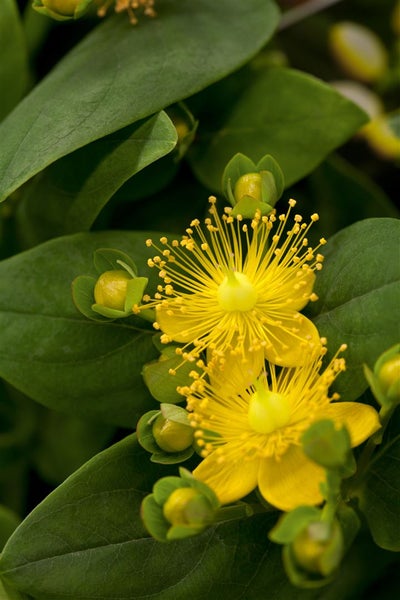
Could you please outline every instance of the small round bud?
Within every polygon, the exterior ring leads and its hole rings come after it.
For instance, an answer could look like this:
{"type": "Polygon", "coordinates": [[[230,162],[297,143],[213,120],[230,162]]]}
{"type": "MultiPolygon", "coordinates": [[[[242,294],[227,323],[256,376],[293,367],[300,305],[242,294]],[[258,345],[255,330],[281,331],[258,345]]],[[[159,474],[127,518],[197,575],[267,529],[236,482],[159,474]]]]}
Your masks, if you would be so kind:
{"type": "Polygon", "coordinates": [[[331,524],[321,521],[310,522],[310,524],[298,534],[291,547],[296,563],[304,570],[311,574],[316,574],[326,576],[330,574],[339,566],[343,553],[343,536],[339,524],[335,521],[331,524]]]}
{"type": "Polygon", "coordinates": [[[376,81],[384,74],[387,68],[388,59],[385,47],[375,33],[365,26],[352,22],[340,22],[333,26],[330,31],[330,43],[331,49],[337,61],[345,72],[351,77],[357,80],[369,83],[376,81]]]}
{"type": "Polygon", "coordinates": [[[380,384],[381,388],[385,395],[389,394],[391,389],[399,389],[400,375],[400,354],[393,357],[383,364],[379,371],[377,376],[380,384]]]}
{"type": "Polygon", "coordinates": [[[249,173],[241,176],[236,182],[234,189],[234,195],[237,202],[245,196],[249,196],[257,200],[262,201],[262,178],[260,173],[249,173]]]}
{"type": "Polygon", "coordinates": [[[194,488],[188,487],[183,487],[173,491],[163,506],[163,514],[166,520],[172,525],[206,526],[212,522],[214,512],[206,498],[194,488]]]}
{"type": "Polygon", "coordinates": [[[160,414],[155,421],[152,428],[152,432],[157,445],[166,452],[174,453],[183,451],[192,445],[194,432],[192,427],[169,419],[160,414]]]}
{"type": "Polygon", "coordinates": [[[79,4],[81,4],[82,0],[42,0],[42,5],[46,8],[52,11],[57,14],[68,17],[73,17],[77,8],[79,4]]]}
{"type": "Polygon", "coordinates": [[[125,306],[125,302],[127,291],[127,283],[133,278],[126,270],[112,270],[104,272],[98,279],[94,289],[94,295],[96,304],[109,308],[123,311],[125,306]]]}

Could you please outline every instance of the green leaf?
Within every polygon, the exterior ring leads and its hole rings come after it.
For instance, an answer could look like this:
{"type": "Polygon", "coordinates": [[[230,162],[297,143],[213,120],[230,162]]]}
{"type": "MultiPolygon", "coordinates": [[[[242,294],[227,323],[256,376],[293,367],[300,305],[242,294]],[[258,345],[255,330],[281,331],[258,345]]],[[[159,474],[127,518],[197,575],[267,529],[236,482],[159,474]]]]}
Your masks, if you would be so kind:
{"type": "Polygon", "coordinates": [[[359,500],[359,505],[366,518],[376,544],[382,548],[393,551],[400,551],[400,471],[399,467],[400,455],[400,437],[399,435],[390,442],[370,465],[364,485],[355,494],[359,500]]]}
{"type": "Polygon", "coordinates": [[[83,231],[89,229],[104,206],[121,186],[130,178],[149,164],[170,152],[176,144],[176,130],[166,113],[162,112],[146,120],[141,121],[89,144],[59,160],[49,167],[28,186],[22,198],[22,204],[19,210],[19,226],[26,244],[34,245],[54,236],[83,231]]]}
{"type": "Polygon", "coordinates": [[[0,580],[0,600],[29,600],[27,596],[24,594],[20,594],[17,590],[13,589],[6,585],[0,580]]]}
{"type": "Polygon", "coordinates": [[[157,8],[158,16],[154,19],[143,19],[138,27],[133,28],[124,16],[118,15],[108,18],[75,47],[8,117],[0,129],[0,138],[2,145],[0,165],[1,197],[3,199],[34,175],[56,160],[83,146],[148,116],[173,103],[189,96],[220,79],[246,62],[268,41],[278,21],[278,11],[272,0],[252,0],[232,4],[231,0],[199,0],[194,3],[177,0],[166,0],[157,8]]]}
{"type": "Polygon", "coordinates": [[[398,317],[398,307],[400,295],[400,262],[397,258],[400,229],[400,222],[394,219],[367,219],[356,223],[336,234],[322,249],[325,256],[324,267],[317,277],[315,291],[319,297],[319,301],[309,306],[314,322],[322,336],[327,337],[329,354],[331,357],[344,342],[349,346],[344,355],[348,367],[338,378],[334,386],[346,401],[356,400],[368,386],[363,373],[363,363],[373,366],[379,355],[400,339],[400,329],[398,317]]]}
{"type": "Polygon", "coordinates": [[[27,87],[29,78],[27,49],[23,29],[21,24],[18,6],[16,0],[2,0],[0,4],[0,54],[1,58],[0,65],[0,121],[10,112],[19,101],[23,95],[27,87]]]}
{"type": "Polygon", "coordinates": [[[20,520],[18,516],[11,510],[5,506],[0,505],[0,549],[1,551],[10,536],[19,524],[20,520]]]}
{"type": "Polygon", "coordinates": [[[191,163],[199,179],[211,189],[220,190],[220,181],[226,163],[234,153],[239,152],[248,156],[255,162],[267,153],[273,156],[282,169],[287,186],[308,174],[334,149],[344,143],[367,119],[365,113],[338,93],[330,86],[311,76],[294,70],[283,68],[271,68],[260,75],[248,86],[233,106],[232,110],[220,129],[216,131],[204,132],[197,145],[193,146],[191,163]]]}
{"type": "Polygon", "coordinates": [[[268,541],[267,532],[273,524],[274,515],[259,515],[243,520],[230,521],[209,529],[198,536],[165,544],[157,542],[148,536],[139,518],[140,502],[150,490],[154,481],[162,474],[173,473],[177,470],[148,463],[146,452],[139,447],[134,436],[130,436],[91,460],[46,498],[25,520],[10,539],[0,560],[1,575],[7,583],[39,600],[65,600],[66,595],[76,600],[94,600],[100,596],[104,600],[113,600],[117,598],[175,600],[179,598],[219,598],[264,600],[266,589],[270,600],[302,600],[316,597],[292,588],[288,582],[281,566],[280,549],[268,541]]]}
{"type": "Polygon", "coordinates": [[[63,481],[73,472],[98,452],[105,448],[110,441],[115,431],[114,427],[99,422],[86,420],[52,411],[43,410],[41,414],[39,431],[37,432],[36,443],[31,453],[33,462],[42,479],[51,484],[57,485],[63,481]]]}
{"type": "Polygon", "coordinates": [[[0,373],[4,379],[37,401],[51,408],[74,415],[96,419],[133,428],[140,414],[151,408],[151,399],[141,377],[142,364],[156,358],[157,352],[152,343],[153,330],[150,324],[137,317],[106,323],[90,321],[77,311],[72,299],[71,282],[80,274],[97,277],[93,262],[93,253],[97,248],[110,247],[118,248],[132,257],[137,265],[139,273],[148,275],[151,281],[150,290],[154,290],[157,277],[145,264],[152,251],[144,244],[149,232],[103,232],[88,234],[79,234],[56,239],[0,263],[0,327],[2,331],[0,343],[0,373]]]}
{"type": "MultiPolygon", "coordinates": [[[[400,217],[399,211],[383,192],[365,172],[360,171],[351,164],[338,155],[333,155],[315,170],[308,179],[305,195],[308,204],[323,217],[318,224],[321,235],[330,236],[353,223],[362,219],[378,217],[400,217]]],[[[295,191],[293,197],[297,197],[295,191]]]]}

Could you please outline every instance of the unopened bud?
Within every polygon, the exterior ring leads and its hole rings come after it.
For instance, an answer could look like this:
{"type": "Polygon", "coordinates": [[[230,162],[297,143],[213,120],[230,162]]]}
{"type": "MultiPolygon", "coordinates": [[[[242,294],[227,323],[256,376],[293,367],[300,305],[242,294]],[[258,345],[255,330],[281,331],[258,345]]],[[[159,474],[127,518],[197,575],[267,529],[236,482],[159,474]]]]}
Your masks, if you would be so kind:
{"type": "Polygon", "coordinates": [[[260,173],[248,173],[241,176],[236,182],[234,189],[234,195],[237,203],[245,196],[249,196],[257,200],[261,201],[262,197],[262,178],[260,173]]]}
{"type": "Polygon", "coordinates": [[[127,283],[133,278],[126,270],[112,270],[110,271],[105,271],[97,280],[94,290],[94,295],[96,304],[109,308],[124,311],[125,303],[127,292],[127,283]]]}
{"type": "Polygon", "coordinates": [[[325,577],[331,574],[339,565],[343,555],[344,549],[343,536],[339,524],[335,521],[331,524],[321,521],[310,522],[310,524],[298,534],[291,546],[293,556],[297,564],[308,573],[321,575],[325,577]]]}
{"type": "Polygon", "coordinates": [[[180,452],[191,446],[193,441],[194,430],[191,426],[180,423],[167,418],[160,414],[155,421],[152,427],[153,436],[158,446],[163,450],[171,453],[180,452]]]}
{"type": "Polygon", "coordinates": [[[163,507],[163,514],[167,521],[172,525],[187,525],[197,527],[204,527],[212,523],[214,511],[205,497],[196,489],[189,487],[183,487],[173,491],[163,507]]]}
{"type": "Polygon", "coordinates": [[[330,44],[332,52],[337,61],[345,72],[354,79],[368,83],[378,80],[385,72],[387,68],[388,59],[385,47],[375,33],[368,28],[358,23],[350,22],[340,22],[333,26],[330,31],[330,44]]]}
{"type": "Polygon", "coordinates": [[[94,0],[33,0],[33,8],[41,13],[59,20],[62,20],[74,18],[78,18],[83,15],[89,5],[94,0]]]}
{"type": "Polygon", "coordinates": [[[392,402],[396,403],[400,402],[400,351],[397,347],[392,354],[390,351],[382,356],[383,360],[380,359],[376,367],[376,375],[380,388],[385,396],[392,402]]]}

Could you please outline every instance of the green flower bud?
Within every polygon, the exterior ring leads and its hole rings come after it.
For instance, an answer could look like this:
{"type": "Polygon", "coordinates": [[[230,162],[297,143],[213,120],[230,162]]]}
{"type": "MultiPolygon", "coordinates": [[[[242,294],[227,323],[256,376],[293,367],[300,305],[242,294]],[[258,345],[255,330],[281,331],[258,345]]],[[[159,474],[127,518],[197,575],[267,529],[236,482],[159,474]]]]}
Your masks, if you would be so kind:
{"type": "Polygon", "coordinates": [[[168,499],[163,506],[163,514],[167,521],[173,526],[186,525],[202,528],[212,523],[215,512],[206,498],[196,489],[188,487],[179,488],[172,492],[168,499]]]}
{"type": "Polygon", "coordinates": [[[61,15],[66,16],[74,16],[75,11],[77,7],[81,2],[81,0],[42,0],[43,6],[61,15]]]}
{"type": "Polygon", "coordinates": [[[383,353],[375,363],[373,371],[370,370],[367,365],[364,365],[364,373],[374,395],[377,400],[386,412],[393,410],[396,405],[400,403],[400,344],[396,344],[383,353]]]}
{"type": "Polygon", "coordinates": [[[378,379],[381,385],[382,391],[389,396],[392,389],[398,393],[400,392],[399,386],[400,380],[400,353],[386,362],[381,368],[378,373],[378,379]]]}
{"type": "Polygon", "coordinates": [[[354,472],[355,468],[354,458],[351,453],[351,443],[350,436],[345,426],[337,430],[332,420],[325,420],[321,420],[311,425],[305,432],[302,437],[303,450],[306,455],[318,464],[325,468],[338,471],[344,476],[349,476],[354,472]]]}
{"type": "Polygon", "coordinates": [[[156,539],[163,542],[186,538],[200,533],[215,521],[220,505],[215,493],[205,484],[195,479],[191,473],[185,469],[179,468],[180,477],[165,477],[156,482],[153,488],[153,493],[145,497],[142,503],[141,513],[144,524],[151,535],[156,539]]]}
{"type": "Polygon", "coordinates": [[[152,432],[157,445],[166,452],[180,452],[191,446],[193,441],[194,431],[192,427],[169,419],[160,414],[156,419],[152,427],[152,432]]]}
{"type": "Polygon", "coordinates": [[[336,24],[331,28],[329,39],[332,53],[344,71],[351,77],[357,80],[369,83],[374,82],[383,76],[387,68],[388,60],[386,48],[374,32],[368,28],[358,23],[350,22],[341,22],[336,24]]]}
{"type": "Polygon", "coordinates": [[[97,280],[94,290],[95,303],[108,308],[124,311],[124,309],[127,292],[127,283],[133,278],[126,270],[111,270],[103,273],[97,280]]]}
{"type": "Polygon", "coordinates": [[[39,12],[58,20],[66,20],[74,18],[78,18],[82,16],[90,4],[94,0],[33,0],[33,8],[39,12]]]}
{"type": "Polygon", "coordinates": [[[311,574],[316,575],[321,575],[325,577],[331,574],[339,565],[344,553],[344,545],[342,532],[339,523],[335,521],[331,524],[321,521],[316,521],[311,523],[297,535],[291,546],[291,550],[294,560],[302,569],[311,574]]]}
{"type": "Polygon", "coordinates": [[[234,195],[237,203],[245,196],[249,196],[257,200],[262,201],[262,178],[260,173],[253,172],[255,173],[248,173],[241,176],[236,182],[234,188],[234,195]]]}

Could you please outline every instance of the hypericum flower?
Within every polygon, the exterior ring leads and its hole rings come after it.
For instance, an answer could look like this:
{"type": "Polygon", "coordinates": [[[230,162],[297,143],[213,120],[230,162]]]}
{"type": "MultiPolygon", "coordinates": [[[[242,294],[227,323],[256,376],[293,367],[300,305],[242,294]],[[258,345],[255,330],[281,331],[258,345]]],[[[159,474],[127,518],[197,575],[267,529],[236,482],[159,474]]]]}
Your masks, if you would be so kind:
{"type": "MultiPolygon", "coordinates": [[[[273,212],[268,216],[255,215],[250,225],[245,224],[242,216],[232,217],[230,208],[226,208],[222,218],[218,215],[214,197],[210,197],[210,217],[205,219],[203,228],[198,219],[193,220],[182,239],[169,241],[167,237],[160,237],[160,248],[150,240],[146,242],[149,247],[155,247],[159,254],[148,261],[149,266],[158,268],[160,277],[163,281],[150,305],[156,308],[156,328],[163,330],[162,343],[174,341],[187,344],[181,352],[185,360],[195,361],[203,350],[207,350],[209,359],[225,360],[237,355],[244,361],[254,362],[256,354],[282,366],[295,366],[310,361],[320,348],[319,334],[313,323],[299,312],[309,301],[318,299],[312,291],[316,271],[322,268],[323,256],[316,251],[325,242],[323,238],[315,249],[309,246],[307,234],[313,222],[318,221],[318,214],[312,214],[310,224],[303,223],[300,215],[294,215],[292,225],[287,228],[290,212],[297,202],[290,200],[287,214],[278,216],[273,212]]],[[[150,302],[151,298],[145,295],[144,302],[150,302]]],[[[137,312],[141,309],[136,305],[133,312],[137,312]]]]}
{"type": "Polygon", "coordinates": [[[325,479],[325,470],[309,459],[302,450],[301,437],[311,424],[322,419],[330,419],[338,426],[346,426],[349,432],[352,447],[359,445],[380,427],[378,415],[374,408],[365,404],[353,402],[336,402],[338,394],[328,395],[328,389],[336,377],[345,367],[344,359],[335,357],[320,375],[323,351],[320,356],[306,366],[295,368],[283,368],[278,375],[274,366],[270,364],[270,378],[264,372],[251,387],[246,386],[246,382],[237,380],[237,391],[233,394],[231,384],[225,393],[223,384],[217,387],[200,378],[185,390],[188,400],[188,408],[192,413],[191,424],[196,428],[195,437],[204,459],[192,474],[213,489],[223,505],[234,502],[245,496],[258,486],[263,497],[271,504],[282,510],[289,511],[301,505],[316,505],[323,500],[319,486],[325,479]]]}
{"type": "Polygon", "coordinates": [[[126,11],[128,14],[131,24],[135,25],[138,21],[135,11],[142,9],[144,14],[149,17],[153,17],[157,15],[154,9],[154,0],[98,0],[99,6],[97,13],[99,17],[104,17],[106,14],[109,7],[114,3],[115,5],[115,12],[118,13],[126,11]]]}

